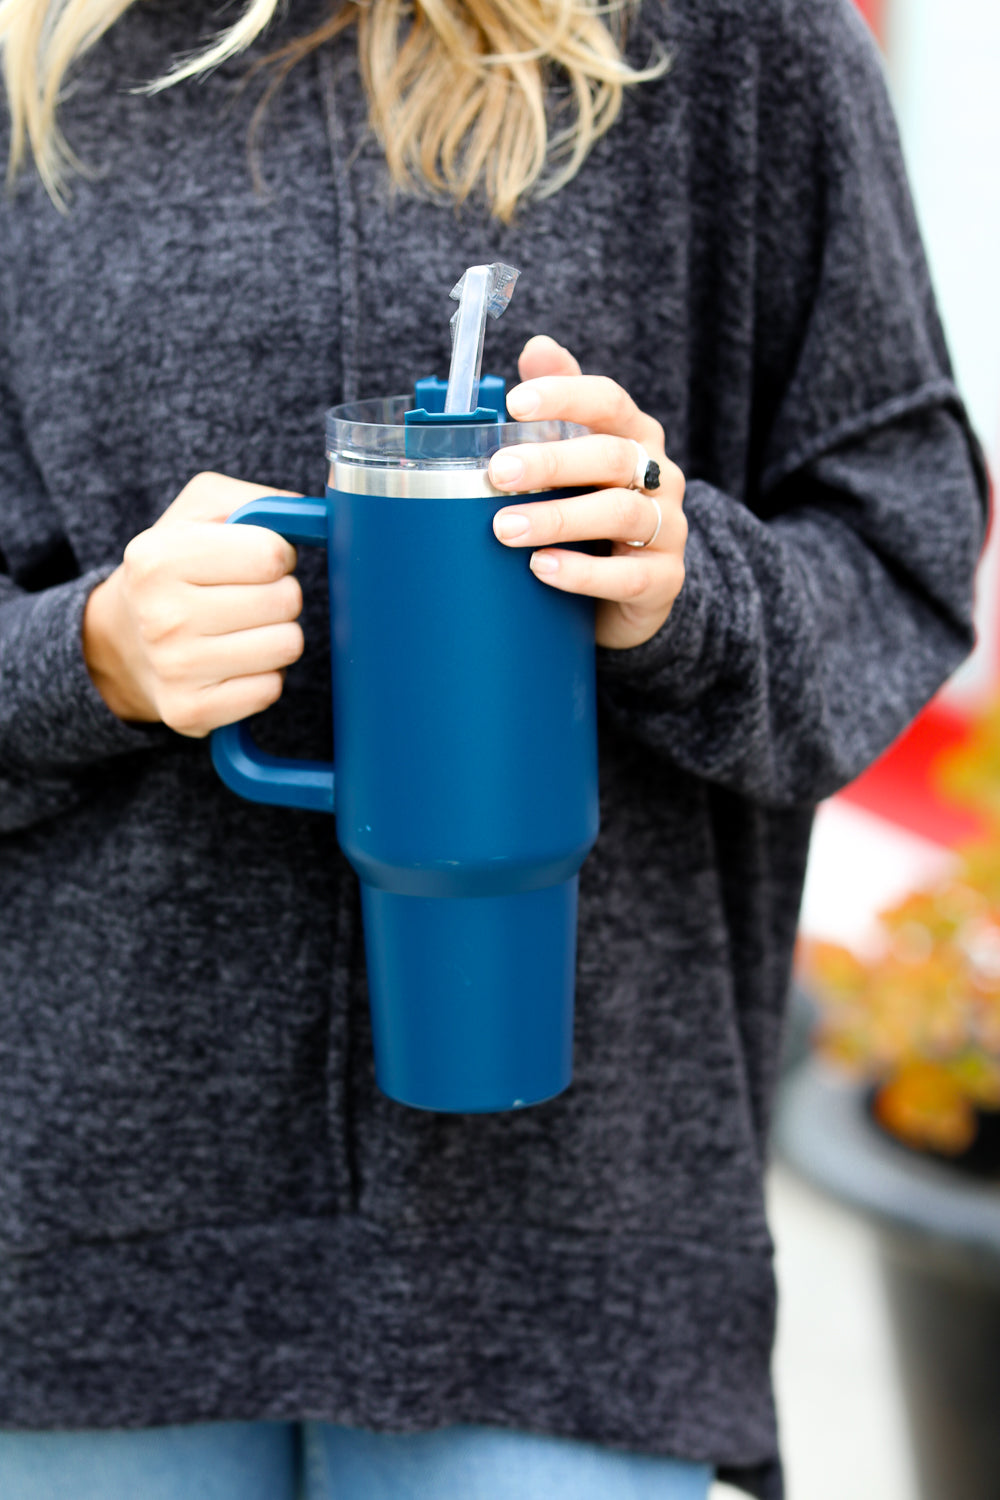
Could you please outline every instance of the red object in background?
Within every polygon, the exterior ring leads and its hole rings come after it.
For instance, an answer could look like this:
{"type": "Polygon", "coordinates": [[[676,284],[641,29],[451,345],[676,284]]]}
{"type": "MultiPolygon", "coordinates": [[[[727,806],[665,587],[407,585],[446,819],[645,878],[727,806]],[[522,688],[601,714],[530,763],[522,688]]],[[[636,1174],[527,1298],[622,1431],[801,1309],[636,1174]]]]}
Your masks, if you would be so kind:
{"type": "Polygon", "coordinates": [[[986,829],[974,815],[943,800],[934,785],[933,764],[943,752],[961,745],[968,735],[967,715],[949,705],[945,699],[935,700],[888,751],[864,774],[840,795],[844,800],[940,845],[953,847],[985,835],[986,829]]]}
{"type": "Polygon", "coordinates": [[[879,40],[884,40],[884,28],[886,5],[886,0],[857,0],[858,6],[868,21],[879,40]]]}

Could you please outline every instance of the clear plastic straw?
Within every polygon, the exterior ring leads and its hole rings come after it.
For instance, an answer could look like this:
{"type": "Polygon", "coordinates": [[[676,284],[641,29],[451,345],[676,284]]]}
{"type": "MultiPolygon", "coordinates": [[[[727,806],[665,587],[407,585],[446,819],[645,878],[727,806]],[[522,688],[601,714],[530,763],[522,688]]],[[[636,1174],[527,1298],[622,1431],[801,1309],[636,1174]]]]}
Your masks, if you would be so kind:
{"type": "Polygon", "coordinates": [[[460,303],[451,321],[453,347],[444,409],[446,413],[465,413],[474,410],[477,404],[487,315],[498,319],[509,304],[520,271],[502,263],[469,267],[449,295],[460,303]]]}

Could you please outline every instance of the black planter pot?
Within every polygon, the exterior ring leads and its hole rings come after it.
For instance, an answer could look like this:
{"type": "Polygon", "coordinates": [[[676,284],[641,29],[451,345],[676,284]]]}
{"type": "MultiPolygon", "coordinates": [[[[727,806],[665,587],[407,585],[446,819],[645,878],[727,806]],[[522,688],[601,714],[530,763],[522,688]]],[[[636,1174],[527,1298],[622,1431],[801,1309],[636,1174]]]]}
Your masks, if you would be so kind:
{"type": "Polygon", "coordinates": [[[811,1060],[786,1079],[776,1118],[776,1145],[781,1156],[810,1182],[868,1218],[876,1227],[923,1500],[1000,1500],[1000,1183],[976,1179],[948,1164],[923,1157],[893,1143],[870,1120],[863,1091],[836,1079],[811,1060]]]}

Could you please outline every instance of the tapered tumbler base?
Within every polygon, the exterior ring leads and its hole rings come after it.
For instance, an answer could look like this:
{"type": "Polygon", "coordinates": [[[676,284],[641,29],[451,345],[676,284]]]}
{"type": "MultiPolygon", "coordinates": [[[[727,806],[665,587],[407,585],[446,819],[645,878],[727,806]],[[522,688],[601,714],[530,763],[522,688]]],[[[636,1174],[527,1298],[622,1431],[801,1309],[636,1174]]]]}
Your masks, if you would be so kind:
{"type": "Polygon", "coordinates": [[[553,887],[505,896],[451,898],[401,895],[361,884],[377,1084],[393,1100],[423,1109],[452,1112],[493,1112],[535,1105],[560,1093],[571,1081],[578,877],[553,887]]]}

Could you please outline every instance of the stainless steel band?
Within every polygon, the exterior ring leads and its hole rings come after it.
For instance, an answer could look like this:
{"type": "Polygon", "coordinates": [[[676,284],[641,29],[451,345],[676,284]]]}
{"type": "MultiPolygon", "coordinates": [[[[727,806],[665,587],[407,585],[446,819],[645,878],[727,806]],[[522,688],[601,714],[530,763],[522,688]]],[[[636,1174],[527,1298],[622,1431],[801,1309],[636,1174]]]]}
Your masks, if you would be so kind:
{"type": "Polygon", "coordinates": [[[433,468],[394,464],[380,465],[352,463],[334,455],[330,460],[328,483],[330,488],[342,493],[407,498],[463,498],[492,497],[502,501],[517,499],[498,490],[491,484],[486,467],[441,466],[433,468]]]}

